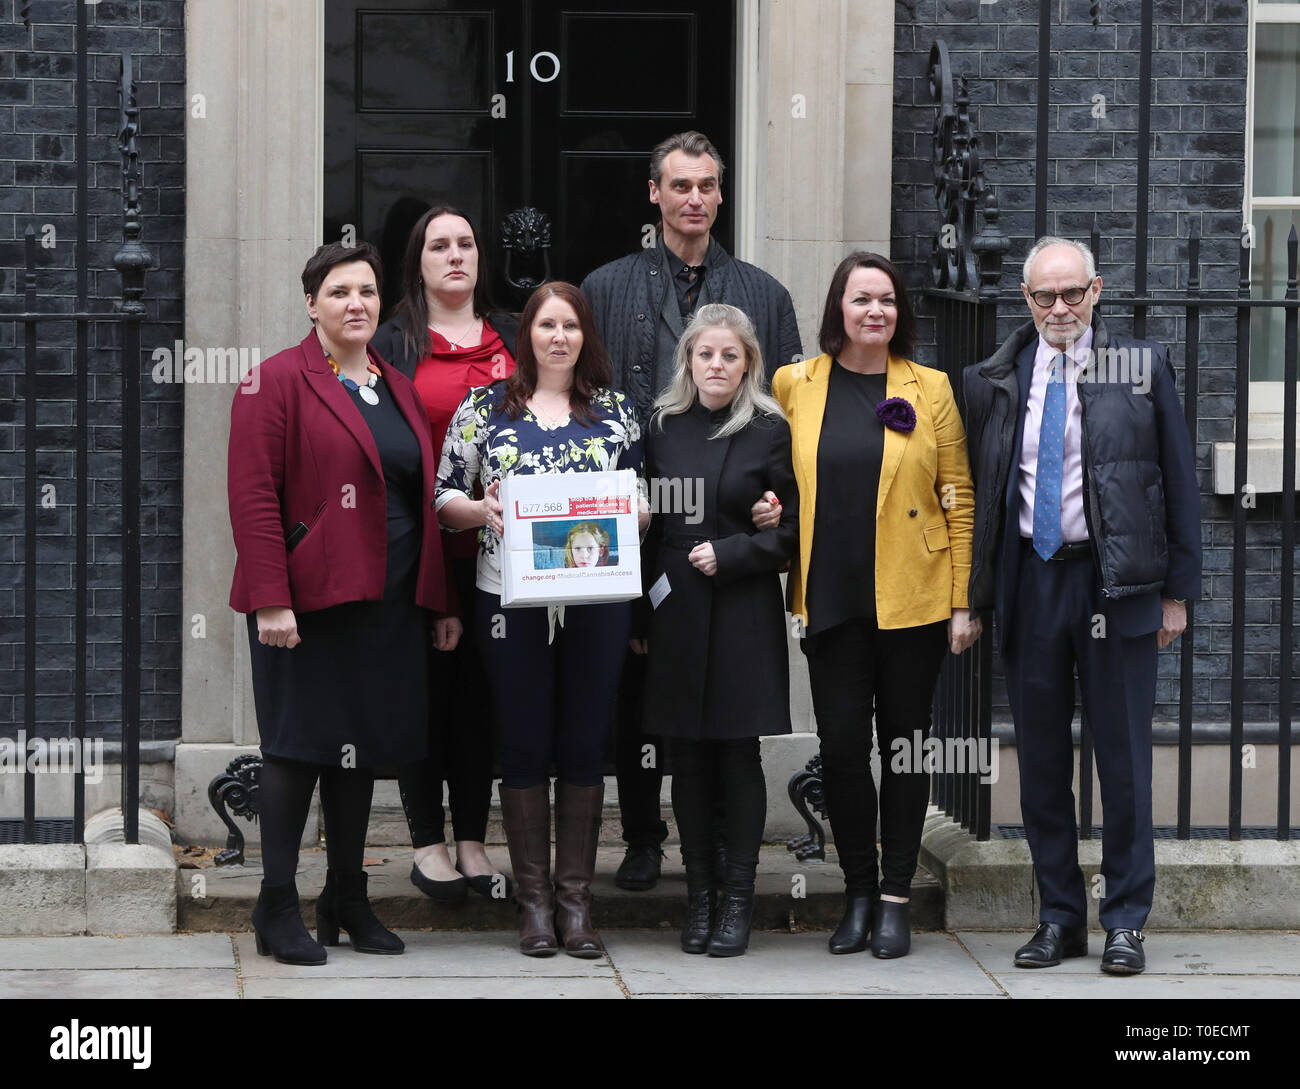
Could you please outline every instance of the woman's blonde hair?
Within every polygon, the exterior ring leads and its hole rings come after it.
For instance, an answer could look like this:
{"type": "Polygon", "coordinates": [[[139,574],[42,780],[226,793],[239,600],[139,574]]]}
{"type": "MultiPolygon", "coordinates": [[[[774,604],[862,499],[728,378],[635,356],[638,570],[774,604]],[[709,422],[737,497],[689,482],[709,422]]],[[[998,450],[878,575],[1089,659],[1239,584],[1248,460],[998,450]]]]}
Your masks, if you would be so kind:
{"type": "Polygon", "coordinates": [[[762,354],[753,324],[743,311],[727,304],[711,303],[699,308],[680,339],[675,354],[673,379],[654,405],[654,420],[661,431],[664,416],[684,413],[692,407],[698,398],[698,391],[691,373],[690,361],[696,341],[706,329],[724,328],[734,332],[744,349],[746,369],[731,405],[728,417],[710,438],[722,438],[746,428],[757,412],[783,417],[781,406],[767,391],[762,354]]]}

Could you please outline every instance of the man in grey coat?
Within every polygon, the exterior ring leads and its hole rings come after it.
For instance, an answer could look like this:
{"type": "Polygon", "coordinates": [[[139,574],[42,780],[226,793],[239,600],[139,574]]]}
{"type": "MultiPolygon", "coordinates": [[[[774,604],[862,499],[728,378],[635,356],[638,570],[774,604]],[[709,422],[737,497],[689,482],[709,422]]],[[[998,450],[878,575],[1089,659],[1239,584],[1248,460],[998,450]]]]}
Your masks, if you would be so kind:
{"type": "MultiPolygon", "coordinates": [[[[722,201],[723,160],[706,136],[690,130],[664,139],[650,155],[649,200],[661,210],[661,226],[653,244],[634,254],[609,262],[587,276],[580,288],[594,309],[596,322],[613,365],[614,385],[632,399],[643,426],[648,422],[654,401],[671,381],[676,344],[696,308],[705,303],[726,303],[743,310],[755,325],[769,381],[776,368],[802,356],[799,334],[790,293],[775,278],[753,265],[733,258],[710,234],[722,201]]],[[[627,854],[615,878],[619,887],[636,890],[652,889],[660,875],[661,844],[668,834],[658,808],[663,776],[662,742],[640,731],[644,661],[629,655],[620,695],[616,747],[618,790],[627,854]]],[[[779,508],[760,499],[753,512],[760,529],[777,523],[779,508]]]]}

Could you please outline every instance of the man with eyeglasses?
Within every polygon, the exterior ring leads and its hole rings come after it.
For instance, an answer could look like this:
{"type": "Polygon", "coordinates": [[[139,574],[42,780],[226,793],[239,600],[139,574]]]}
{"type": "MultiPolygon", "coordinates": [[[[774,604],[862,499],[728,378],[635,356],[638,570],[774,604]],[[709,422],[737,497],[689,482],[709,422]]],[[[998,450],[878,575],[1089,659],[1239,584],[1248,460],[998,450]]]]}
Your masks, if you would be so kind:
{"type": "Polygon", "coordinates": [[[1047,967],[1087,953],[1087,891],[1078,858],[1073,779],[1074,674],[1077,668],[1083,708],[1092,735],[1104,813],[1099,923],[1108,932],[1100,969],[1114,975],[1135,975],[1146,968],[1142,929],[1151,908],[1155,878],[1151,791],[1151,734],[1158,650],[1175,640],[1186,626],[1186,601],[1199,598],[1201,567],[1199,492],[1191,443],[1164,347],[1111,333],[1094,309],[1103,288],[1088,246],[1044,236],[1027,253],[1021,287],[1033,319],[1014,331],[992,357],[964,371],[968,441],[977,494],[970,590],[971,609],[993,610],[1014,723],[1023,819],[1039,888],[1040,926],[1014,956],[1018,968],[1047,967]]]}

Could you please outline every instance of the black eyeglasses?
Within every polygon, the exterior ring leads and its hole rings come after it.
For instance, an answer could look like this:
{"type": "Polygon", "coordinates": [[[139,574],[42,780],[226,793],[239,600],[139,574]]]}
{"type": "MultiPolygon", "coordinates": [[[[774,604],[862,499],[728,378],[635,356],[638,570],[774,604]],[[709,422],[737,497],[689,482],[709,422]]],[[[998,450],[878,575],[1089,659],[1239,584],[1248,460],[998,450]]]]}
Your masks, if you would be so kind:
{"type": "Polygon", "coordinates": [[[1083,300],[1088,291],[1087,287],[1072,287],[1063,291],[1057,292],[1045,290],[1034,291],[1029,293],[1031,299],[1038,307],[1046,309],[1052,307],[1058,297],[1062,298],[1067,305],[1076,305],[1083,300]]]}

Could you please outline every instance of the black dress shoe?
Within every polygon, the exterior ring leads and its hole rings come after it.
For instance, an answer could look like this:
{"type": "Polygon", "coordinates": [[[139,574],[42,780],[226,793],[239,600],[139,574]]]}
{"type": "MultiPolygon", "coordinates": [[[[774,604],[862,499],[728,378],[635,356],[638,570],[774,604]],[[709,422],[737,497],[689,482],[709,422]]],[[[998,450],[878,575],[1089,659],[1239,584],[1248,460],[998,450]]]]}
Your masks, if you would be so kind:
{"type": "Polygon", "coordinates": [[[459,903],[466,899],[471,882],[463,876],[450,880],[433,880],[422,872],[417,864],[413,863],[410,879],[413,885],[435,902],[444,904],[459,903]]]}
{"type": "Polygon", "coordinates": [[[1058,965],[1062,959],[1087,956],[1087,924],[1073,927],[1055,923],[1043,922],[1038,927],[1030,941],[1016,950],[1014,961],[1015,967],[1036,968],[1058,965]]]}
{"type": "Polygon", "coordinates": [[[877,899],[877,893],[851,894],[846,899],[845,911],[841,922],[828,941],[829,952],[838,955],[857,953],[866,950],[871,931],[877,899]]]}
{"type": "Polygon", "coordinates": [[[505,900],[511,898],[513,887],[509,877],[502,873],[497,873],[482,875],[466,875],[457,862],[455,867],[458,873],[462,874],[470,889],[486,898],[496,900],[505,900]]]}
{"type": "Polygon", "coordinates": [[[1144,937],[1141,931],[1121,928],[1116,928],[1108,931],[1101,964],[1102,971],[1115,975],[1133,975],[1142,973],[1145,968],[1144,937]]]}
{"type": "Polygon", "coordinates": [[[870,945],[873,956],[884,959],[890,959],[905,956],[910,952],[910,902],[899,902],[880,899],[877,903],[870,945]]]}
{"type": "Polygon", "coordinates": [[[707,942],[706,953],[713,957],[730,957],[742,955],[746,952],[750,937],[754,905],[754,895],[751,891],[744,894],[730,892],[719,893],[720,901],[717,908],[717,921],[707,942]]]}
{"type": "Polygon", "coordinates": [[[625,856],[616,873],[615,882],[617,887],[632,891],[646,891],[653,888],[660,878],[662,852],[657,845],[628,846],[625,856]]]}

